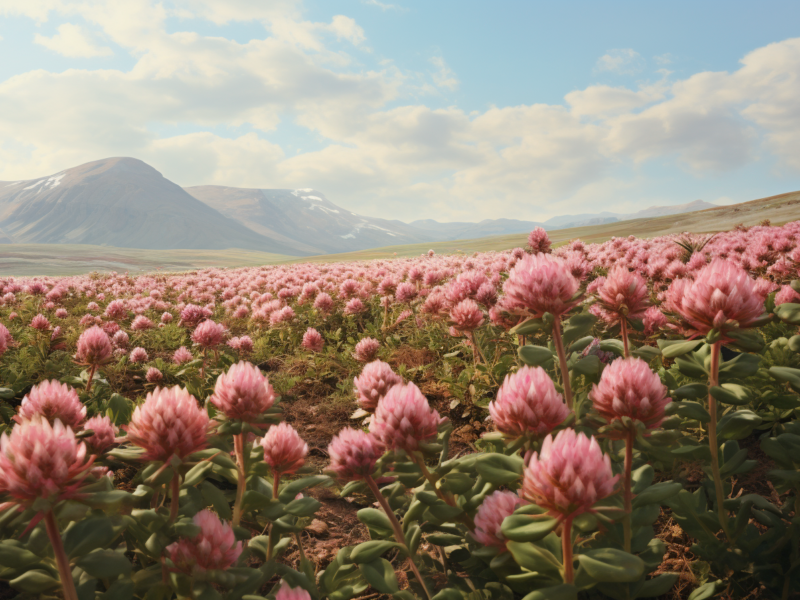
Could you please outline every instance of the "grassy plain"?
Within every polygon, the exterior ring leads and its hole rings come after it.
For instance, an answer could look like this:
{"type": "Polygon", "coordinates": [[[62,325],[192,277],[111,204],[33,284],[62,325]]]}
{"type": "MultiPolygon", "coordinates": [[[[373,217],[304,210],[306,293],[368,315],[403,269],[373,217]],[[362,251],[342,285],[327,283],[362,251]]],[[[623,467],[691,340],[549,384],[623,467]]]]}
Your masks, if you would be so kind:
{"type": "MultiPolygon", "coordinates": [[[[329,262],[417,256],[432,249],[441,254],[509,249],[526,245],[527,233],[475,239],[392,246],[347,253],[298,258],[276,254],[236,249],[218,250],[149,250],[83,245],[0,244],[0,276],[71,275],[97,271],[139,272],[144,271],[183,271],[209,267],[228,267],[307,262],[329,262]]],[[[731,229],[739,224],[755,225],[767,219],[775,226],[800,219],[800,190],[744,203],[683,214],[553,231],[548,233],[556,245],[578,238],[588,242],[602,242],[612,237],[633,235],[644,238],[680,232],[707,233],[731,229]]]]}

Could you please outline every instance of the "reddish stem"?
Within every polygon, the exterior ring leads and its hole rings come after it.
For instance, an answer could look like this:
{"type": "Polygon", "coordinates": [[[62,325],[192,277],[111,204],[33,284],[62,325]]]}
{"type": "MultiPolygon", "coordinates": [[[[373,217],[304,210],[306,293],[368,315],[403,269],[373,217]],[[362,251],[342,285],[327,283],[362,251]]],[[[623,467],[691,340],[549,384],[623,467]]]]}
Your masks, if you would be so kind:
{"type": "Polygon", "coordinates": [[[54,553],[58,569],[65,600],[78,600],[78,597],[73,580],[68,558],[65,552],[59,530],[52,510],[49,510],[44,517],[46,528],[54,553]]]}
{"type": "Polygon", "coordinates": [[[621,330],[621,335],[624,347],[624,357],[629,359],[630,355],[629,341],[627,324],[627,320],[624,316],[620,322],[621,330]]]}
{"type": "Polygon", "coordinates": [[[633,456],[634,434],[630,429],[627,433],[625,441],[626,445],[625,451],[624,474],[624,507],[625,515],[623,520],[624,548],[626,552],[631,552],[632,522],[631,524],[632,504],[632,468],[633,456]]]}
{"type": "Polygon", "coordinates": [[[238,472],[236,499],[234,504],[232,524],[234,527],[239,525],[241,518],[241,507],[244,494],[246,490],[246,473],[245,466],[244,443],[243,433],[233,435],[234,443],[234,449],[236,457],[238,472]]]}
{"type": "Polygon", "coordinates": [[[177,519],[179,508],[180,480],[179,473],[175,472],[172,477],[170,485],[171,487],[171,493],[170,516],[169,522],[172,523],[177,519]]]}
{"type": "Polygon", "coordinates": [[[573,409],[573,402],[569,371],[567,365],[566,355],[563,343],[560,321],[559,318],[555,318],[553,326],[553,335],[554,343],[558,355],[560,368],[562,376],[564,392],[567,407],[571,410],[573,409]]]}
{"type": "Polygon", "coordinates": [[[87,395],[91,390],[91,386],[94,374],[97,366],[95,365],[91,365],[88,375],[87,383],[86,385],[86,389],[87,395]]]}

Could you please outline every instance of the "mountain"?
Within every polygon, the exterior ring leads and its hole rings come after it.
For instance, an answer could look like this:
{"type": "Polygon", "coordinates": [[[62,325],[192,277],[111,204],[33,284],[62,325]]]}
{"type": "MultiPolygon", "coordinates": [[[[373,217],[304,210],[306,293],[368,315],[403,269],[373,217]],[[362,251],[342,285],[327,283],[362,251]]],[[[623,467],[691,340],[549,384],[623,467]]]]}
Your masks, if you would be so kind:
{"type": "Polygon", "coordinates": [[[294,244],[300,250],[317,254],[353,251],[389,245],[428,241],[439,238],[424,231],[402,222],[361,216],[332,203],[321,192],[311,189],[250,189],[208,185],[184,188],[186,192],[220,213],[246,226],[260,235],[289,244],[294,244]]]}
{"type": "Polygon", "coordinates": [[[478,223],[464,222],[451,222],[441,223],[430,219],[413,221],[410,225],[425,232],[431,237],[431,241],[451,241],[461,239],[475,239],[483,237],[521,233],[527,233],[538,226],[544,226],[544,223],[500,218],[502,219],[487,219],[478,223]]]}
{"type": "Polygon", "coordinates": [[[686,204],[666,206],[653,206],[639,211],[630,215],[626,215],[625,218],[619,220],[625,220],[643,218],[650,218],[680,214],[715,208],[719,208],[717,205],[699,200],[697,200],[686,204]]]}
{"type": "Polygon", "coordinates": [[[293,255],[306,254],[287,244],[265,237],[222,215],[162,176],[158,171],[141,161],[133,158],[111,158],[89,163],[46,177],[26,181],[0,182],[0,230],[15,243],[88,244],[153,249],[209,249],[238,248],[293,255]]]}

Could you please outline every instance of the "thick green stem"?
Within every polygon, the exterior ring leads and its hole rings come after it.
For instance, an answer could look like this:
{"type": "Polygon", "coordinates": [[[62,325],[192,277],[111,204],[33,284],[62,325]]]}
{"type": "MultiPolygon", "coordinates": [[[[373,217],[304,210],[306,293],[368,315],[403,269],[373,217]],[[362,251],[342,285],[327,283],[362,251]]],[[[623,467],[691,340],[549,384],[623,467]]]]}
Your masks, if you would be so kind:
{"type": "Polygon", "coordinates": [[[242,517],[241,508],[243,497],[246,490],[246,471],[244,447],[244,437],[242,433],[234,435],[234,449],[236,457],[238,474],[237,481],[237,489],[235,501],[233,509],[233,516],[232,525],[235,527],[239,525],[242,517]]]}
{"type": "Polygon", "coordinates": [[[422,587],[428,600],[431,600],[432,597],[413,559],[411,551],[406,544],[402,528],[386,499],[381,493],[376,483],[371,475],[367,475],[365,481],[387,516],[392,526],[396,540],[401,545],[406,548],[409,557],[407,561],[412,571],[422,587]]]}
{"type": "Polygon", "coordinates": [[[201,365],[200,376],[201,382],[204,383],[205,379],[205,368],[207,357],[207,350],[205,347],[203,350],[203,356],[201,365]]]}
{"type": "Polygon", "coordinates": [[[562,561],[564,568],[564,583],[570,584],[574,583],[573,549],[572,536],[571,530],[573,517],[569,516],[564,521],[562,525],[561,541],[562,543],[562,561]]]}
{"type": "MultiPolygon", "coordinates": [[[[272,529],[272,525],[270,523],[268,537],[269,537],[267,553],[267,561],[271,560],[274,550],[274,538],[272,529]]],[[[280,472],[276,471],[274,472],[273,489],[273,498],[278,500],[279,492],[280,476],[280,472]]]]}
{"type": "Polygon", "coordinates": [[[621,333],[624,349],[624,357],[629,359],[630,355],[629,338],[627,324],[627,319],[624,317],[620,320],[621,333]]]}
{"type": "Polygon", "coordinates": [[[46,513],[44,518],[47,531],[54,553],[65,600],[78,600],[78,596],[75,587],[68,559],[64,549],[60,533],[52,509],[46,513]]]}
{"type": "Polygon", "coordinates": [[[169,522],[172,523],[177,519],[179,508],[180,482],[180,476],[177,472],[174,473],[170,484],[171,488],[170,497],[171,495],[170,514],[169,522]]]}
{"type": "MultiPolygon", "coordinates": [[[[436,494],[439,498],[450,506],[458,508],[455,498],[449,492],[445,493],[436,485],[437,481],[435,477],[430,472],[421,457],[414,457],[413,460],[420,468],[426,480],[430,483],[436,494]]],[[[472,531],[474,531],[475,527],[473,520],[467,513],[463,513],[459,516],[459,520],[472,531]]]]}
{"type": "Polygon", "coordinates": [[[631,553],[632,526],[631,522],[632,506],[632,469],[633,455],[634,435],[632,431],[628,431],[625,442],[624,483],[624,507],[625,515],[623,519],[624,551],[631,553]]]}
{"type": "Polygon", "coordinates": [[[560,368],[561,372],[565,398],[567,407],[571,410],[573,409],[573,402],[569,371],[567,365],[566,355],[563,342],[560,321],[557,317],[553,324],[553,340],[558,355],[560,368]]]}
{"type": "MultiPolygon", "coordinates": [[[[715,398],[709,393],[709,414],[710,418],[708,426],[709,446],[711,455],[712,471],[715,489],[716,501],[720,524],[729,542],[732,542],[728,527],[728,516],[723,504],[725,497],[722,478],[720,473],[719,450],[717,436],[717,407],[715,398]]],[[[719,385],[719,367],[721,348],[721,342],[717,342],[712,345],[709,384],[710,388],[719,385]]]]}

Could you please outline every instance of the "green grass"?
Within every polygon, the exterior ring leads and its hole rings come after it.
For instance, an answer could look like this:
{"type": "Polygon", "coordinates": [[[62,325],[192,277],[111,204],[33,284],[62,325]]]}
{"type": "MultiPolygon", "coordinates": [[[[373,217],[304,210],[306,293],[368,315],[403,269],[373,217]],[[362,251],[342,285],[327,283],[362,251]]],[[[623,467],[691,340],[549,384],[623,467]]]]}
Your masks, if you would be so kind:
{"type": "MultiPolygon", "coordinates": [[[[184,271],[209,267],[236,267],[310,262],[321,263],[419,256],[432,249],[439,254],[467,253],[505,250],[526,245],[527,233],[476,239],[391,246],[354,252],[297,258],[289,256],[237,249],[217,250],[149,250],[83,245],[14,244],[0,245],[0,276],[71,275],[98,271],[139,272],[164,271],[184,271]]],[[[614,237],[633,235],[643,238],[681,232],[706,233],[729,230],[739,224],[755,225],[768,218],[774,226],[800,219],[800,192],[793,192],[744,203],[678,215],[559,230],[548,233],[556,246],[578,237],[586,242],[602,242],[614,237]]]]}

